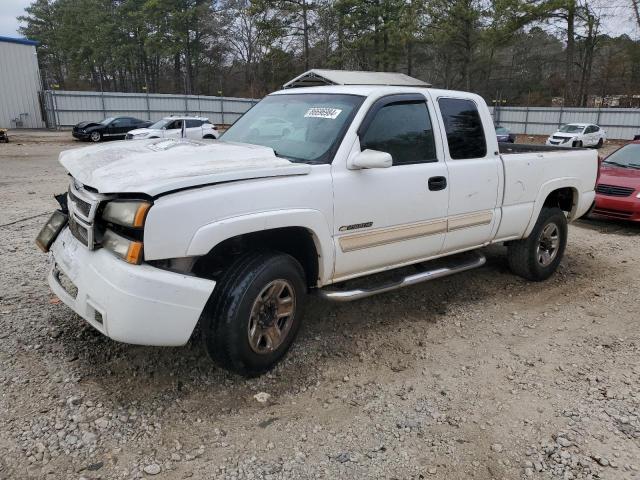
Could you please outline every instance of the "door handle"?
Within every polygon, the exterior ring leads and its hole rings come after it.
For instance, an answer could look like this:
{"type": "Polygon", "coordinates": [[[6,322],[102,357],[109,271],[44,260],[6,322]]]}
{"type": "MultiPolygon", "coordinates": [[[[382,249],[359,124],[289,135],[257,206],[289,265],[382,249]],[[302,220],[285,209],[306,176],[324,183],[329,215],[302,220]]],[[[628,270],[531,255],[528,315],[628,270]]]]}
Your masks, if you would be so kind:
{"type": "Polygon", "coordinates": [[[440,176],[437,176],[429,178],[428,182],[428,186],[429,190],[434,191],[438,191],[443,190],[447,187],[447,182],[446,177],[440,176]]]}

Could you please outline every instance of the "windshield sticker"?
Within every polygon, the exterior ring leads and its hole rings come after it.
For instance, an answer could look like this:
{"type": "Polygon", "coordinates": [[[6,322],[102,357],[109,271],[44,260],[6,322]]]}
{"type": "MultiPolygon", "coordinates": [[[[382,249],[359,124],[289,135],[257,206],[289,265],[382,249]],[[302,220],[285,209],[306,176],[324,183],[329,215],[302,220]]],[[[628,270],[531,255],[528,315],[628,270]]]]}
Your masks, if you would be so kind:
{"type": "Polygon", "coordinates": [[[342,111],[341,109],[332,108],[324,107],[313,107],[308,110],[304,116],[306,118],[317,118],[332,119],[336,119],[342,111]]]}

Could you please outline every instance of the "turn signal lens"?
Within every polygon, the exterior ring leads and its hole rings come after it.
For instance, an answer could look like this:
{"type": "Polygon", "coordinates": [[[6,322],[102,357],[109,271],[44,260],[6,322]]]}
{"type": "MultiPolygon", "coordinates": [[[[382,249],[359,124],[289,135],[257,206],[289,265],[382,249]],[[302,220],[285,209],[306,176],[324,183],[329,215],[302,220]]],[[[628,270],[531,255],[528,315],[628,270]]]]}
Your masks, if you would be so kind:
{"type": "Polygon", "coordinates": [[[109,250],[126,262],[132,264],[141,264],[143,257],[143,243],[141,242],[129,240],[116,233],[111,230],[107,229],[103,235],[102,244],[103,248],[109,250]]]}
{"type": "Polygon", "coordinates": [[[135,228],[143,228],[146,216],[152,204],[144,201],[120,201],[116,200],[107,203],[102,214],[102,218],[107,221],[123,226],[135,228]]]}

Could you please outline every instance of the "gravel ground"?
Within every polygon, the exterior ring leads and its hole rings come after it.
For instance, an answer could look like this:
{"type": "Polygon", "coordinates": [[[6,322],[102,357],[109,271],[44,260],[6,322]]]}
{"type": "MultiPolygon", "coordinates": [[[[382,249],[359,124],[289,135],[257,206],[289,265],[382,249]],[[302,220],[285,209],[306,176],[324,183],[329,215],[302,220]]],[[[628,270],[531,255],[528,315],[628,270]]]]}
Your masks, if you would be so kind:
{"type": "Polygon", "coordinates": [[[581,221],[570,227],[569,246],[558,273],[547,282],[534,285],[512,275],[507,269],[503,247],[487,248],[488,265],[474,271],[350,304],[334,305],[313,298],[299,340],[284,362],[268,375],[248,381],[212,367],[197,339],[182,348],[153,348],[119,344],[99,334],[52,296],[45,281],[46,258],[32,243],[54,202],[50,195],[66,190],[67,178],[56,160],[58,151],[79,146],[64,134],[24,133],[0,148],[0,264],[0,479],[250,478],[513,479],[523,478],[640,479],[640,332],[638,325],[640,246],[640,226],[609,222],[581,221]]]}

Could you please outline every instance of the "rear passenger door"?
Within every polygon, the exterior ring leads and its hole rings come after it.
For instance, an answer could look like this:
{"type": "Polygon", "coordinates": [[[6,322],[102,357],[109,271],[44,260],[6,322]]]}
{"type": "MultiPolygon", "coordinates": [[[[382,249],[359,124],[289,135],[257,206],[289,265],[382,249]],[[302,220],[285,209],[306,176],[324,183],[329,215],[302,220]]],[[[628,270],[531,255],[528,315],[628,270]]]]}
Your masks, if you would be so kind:
{"type": "Polygon", "coordinates": [[[186,137],[194,139],[202,139],[203,136],[202,131],[202,120],[193,119],[185,120],[186,124],[186,137]]]}
{"type": "Polygon", "coordinates": [[[483,124],[483,119],[491,119],[487,108],[482,116],[476,101],[472,98],[455,98],[442,96],[437,98],[438,112],[445,129],[444,135],[445,155],[448,169],[450,190],[449,192],[448,229],[442,252],[449,252],[477,246],[487,243],[492,236],[492,230],[499,221],[498,195],[502,174],[502,167],[496,138],[487,139],[486,132],[493,132],[491,124],[483,124]]]}

